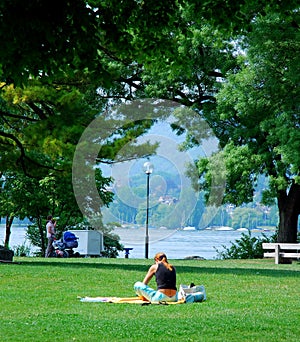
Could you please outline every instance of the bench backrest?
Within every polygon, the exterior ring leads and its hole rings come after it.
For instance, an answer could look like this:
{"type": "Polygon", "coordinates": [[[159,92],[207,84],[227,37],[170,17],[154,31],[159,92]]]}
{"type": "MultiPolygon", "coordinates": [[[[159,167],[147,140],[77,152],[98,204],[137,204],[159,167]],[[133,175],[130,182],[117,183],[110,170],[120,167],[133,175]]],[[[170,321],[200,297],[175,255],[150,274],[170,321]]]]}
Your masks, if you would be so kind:
{"type": "Polygon", "coordinates": [[[263,249],[275,249],[278,245],[280,249],[285,250],[300,250],[300,243],[263,243],[262,245],[263,249]]]}

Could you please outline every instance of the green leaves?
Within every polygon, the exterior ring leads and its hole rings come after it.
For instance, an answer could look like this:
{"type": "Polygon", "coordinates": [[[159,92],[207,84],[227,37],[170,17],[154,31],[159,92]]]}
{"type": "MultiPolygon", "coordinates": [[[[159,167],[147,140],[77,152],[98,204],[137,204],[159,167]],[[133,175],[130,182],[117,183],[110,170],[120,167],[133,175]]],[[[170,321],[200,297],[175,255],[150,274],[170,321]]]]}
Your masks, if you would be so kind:
{"type": "Polygon", "coordinates": [[[269,238],[264,234],[260,237],[255,237],[251,235],[251,231],[249,229],[247,233],[242,233],[240,239],[235,240],[235,242],[232,242],[230,247],[223,246],[224,250],[222,251],[217,250],[219,258],[224,259],[259,259],[263,258],[263,254],[262,243],[267,242],[274,242],[276,239],[275,234],[269,238]]]}
{"type": "Polygon", "coordinates": [[[68,65],[72,65],[79,69],[83,64],[86,66],[90,65],[94,58],[96,42],[95,37],[95,18],[90,8],[86,6],[85,2],[77,1],[68,2],[54,1],[50,2],[44,1],[36,1],[26,2],[16,0],[12,1],[3,1],[0,10],[2,19],[0,26],[0,36],[2,43],[2,48],[0,54],[0,59],[2,62],[4,78],[12,80],[17,84],[27,83],[29,75],[39,76],[43,75],[50,77],[59,72],[62,76],[68,65]]]}

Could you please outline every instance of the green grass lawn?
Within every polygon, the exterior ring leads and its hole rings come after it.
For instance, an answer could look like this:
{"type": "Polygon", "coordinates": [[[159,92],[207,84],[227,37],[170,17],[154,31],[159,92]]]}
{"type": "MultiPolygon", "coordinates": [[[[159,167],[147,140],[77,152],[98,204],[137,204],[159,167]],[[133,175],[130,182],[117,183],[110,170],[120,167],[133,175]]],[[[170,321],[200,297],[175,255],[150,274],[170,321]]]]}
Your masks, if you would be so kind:
{"type": "MultiPolygon", "coordinates": [[[[207,293],[207,301],[202,303],[175,305],[153,305],[143,306],[135,304],[89,303],[80,302],[77,296],[108,296],[129,297],[134,296],[133,285],[135,281],[142,280],[152,260],[87,258],[80,259],[13,258],[21,264],[0,264],[0,341],[14,341],[163,341],[281,341],[297,342],[300,337],[300,262],[294,262],[290,265],[275,265],[273,260],[212,260],[208,261],[190,260],[170,260],[177,268],[178,283],[188,284],[192,282],[205,285],[207,293]]],[[[154,286],[154,280],[150,283],[154,286]]]]}

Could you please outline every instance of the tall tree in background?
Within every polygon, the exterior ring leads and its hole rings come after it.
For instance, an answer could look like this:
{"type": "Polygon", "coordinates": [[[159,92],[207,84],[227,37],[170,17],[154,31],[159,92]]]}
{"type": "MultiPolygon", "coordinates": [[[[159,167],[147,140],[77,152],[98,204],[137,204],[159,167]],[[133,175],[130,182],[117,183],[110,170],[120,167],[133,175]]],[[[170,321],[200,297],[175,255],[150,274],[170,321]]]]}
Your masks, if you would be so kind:
{"type": "MultiPolygon", "coordinates": [[[[241,59],[241,70],[237,73],[230,76],[217,97],[218,105],[215,117],[215,129],[219,137],[223,149],[221,153],[226,165],[226,190],[225,201],[239,205],[252,200],[257,179],[261,173],[268,176],[270,181],[269,188],[264,191],[263,198],[264,202],[270,204],[275,197],[279,211],[279,223],[278,242],[296,242],[298,217],[300,213],[300,157],[299,150],[300,132],[299,128],[300,122],[299,110],[300,106],[299,74],[300,54],[299,10],[287,15],[272,13],[264,17],[258,16],[252,24],[252,32],[247,36],[245,49],[246,57],[241,59]]],[[[211,168],[209,163],[200,160],[199,168],[203,175],[211,168]]]]}

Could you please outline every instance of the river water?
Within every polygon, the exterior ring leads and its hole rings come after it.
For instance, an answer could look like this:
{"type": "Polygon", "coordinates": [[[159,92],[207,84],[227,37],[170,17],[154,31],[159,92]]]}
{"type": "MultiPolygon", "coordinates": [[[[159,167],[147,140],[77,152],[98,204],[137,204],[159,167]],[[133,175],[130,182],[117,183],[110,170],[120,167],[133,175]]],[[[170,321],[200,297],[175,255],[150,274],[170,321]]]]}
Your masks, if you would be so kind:
{"type": "MultiPolygon", "coordinates": [[[[217,250],[221,251],[225,250],[222,246],[230,247],[232,242],[241,237],[242,231],[227,231],[205,230],[194,231],[154,229],[149,229],[149,258],[151,258],[158,252],[163,251],[171,259],[182,259],[189,256],[198,256],[207,259],[216,259],[218,255],[217,250]]],[[[129,258],[145,258],[145,229],[141,228],[124,229],[120,228],[114,231],[120,236],[120,241],[125,247],[134,248],[130,251],[129,258]]],[[[11,249],[24,243],[30,247],[29,242],[25,240],[26,228],[13,226],[10,241],[11,249]]],[[[0,227],[0,245],[3,245],[5,231],[4,227],[0,227]]],[[[251,233],[254,236],[261,236],[261,232],[256,231],[251,233]]],[[[121,251],[118,257],[124,258],[125,252],[121,251]]],[[[274,233],[271,232],[264,232],[268,236],[274,233]]],[[[35,249],[31,247],[32,251],[35,249]]]]}
{"type": "MultiPolygon", "coordinates": [[[[182,259],[189,256],[198,256],[207,259],[217,259],[218,251],[224,251],[223,245],[230,248],[232,242],[241,237],[242,231],[227,231],[205,230],[187,231],[181,230],[173,231],[167,230],[151,229],[149,232],[150,243],[149,241],[149,258],[151,258],[158,252],[165,252],[169,259],[182,259]]],[[[134,249],[130,253],[129,257],[136,258],[144,258],[145,254],[145,233],[143,229],[125,229],[127,230],[118,229],[117,234],[121,237],[121,241],[125,247],[130,247],[134,249]]],[[[261,232],[251,232],[251,236],[261,236],[261,232]]],[[[269,232],[264,232],[267,236],[273,234],[269,232]]],[[[120,255],[125,252],[121,252],[120,255]]]]}

